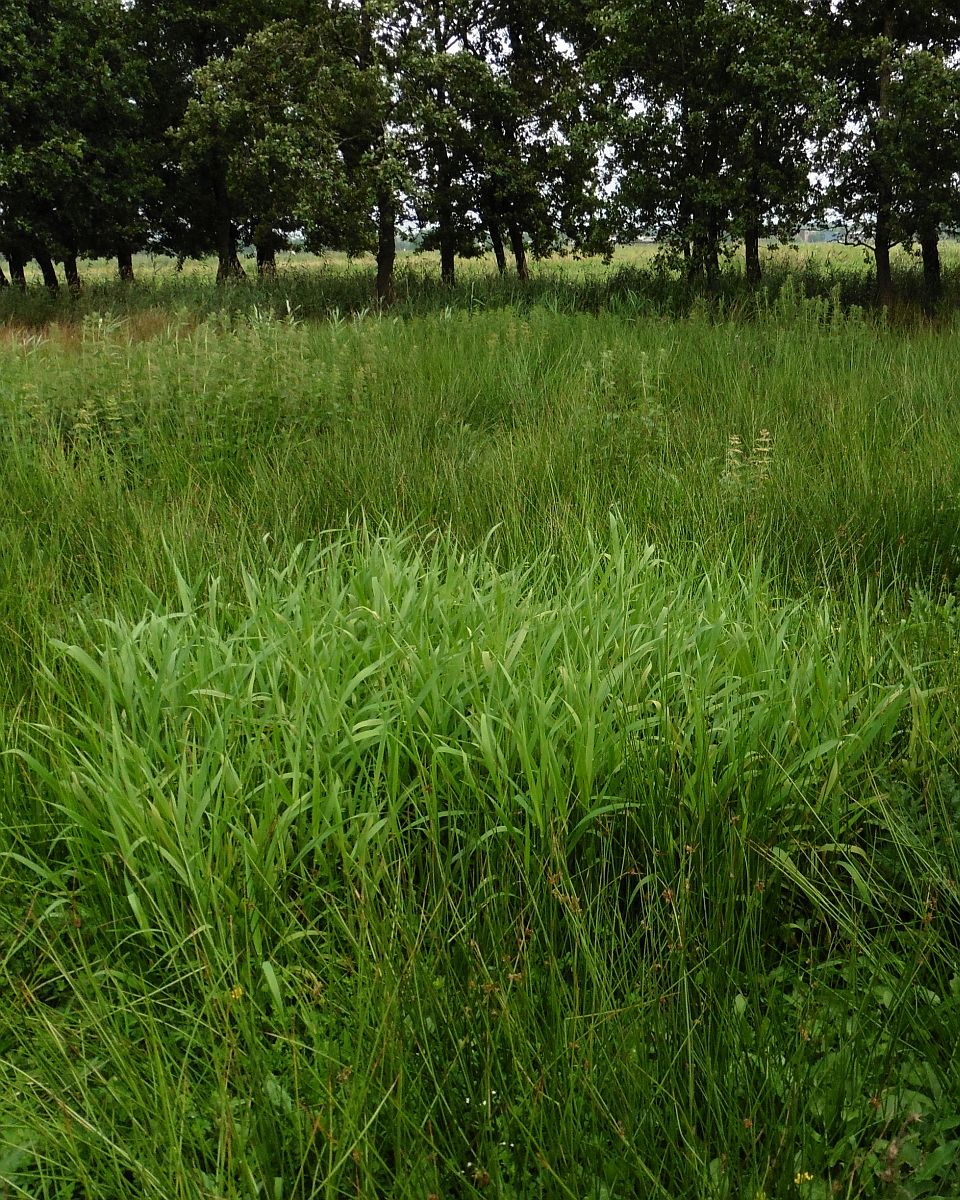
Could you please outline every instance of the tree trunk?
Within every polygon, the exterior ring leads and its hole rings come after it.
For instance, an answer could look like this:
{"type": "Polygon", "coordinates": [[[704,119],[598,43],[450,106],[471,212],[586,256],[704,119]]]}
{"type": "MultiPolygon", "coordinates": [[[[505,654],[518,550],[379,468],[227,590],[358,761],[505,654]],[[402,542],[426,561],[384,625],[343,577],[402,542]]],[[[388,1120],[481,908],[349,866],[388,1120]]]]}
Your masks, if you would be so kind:
{"type": "Polygon", "coordinates": [[[515,260],[518,278],[525,283],[529,278],[529,273],[522,229],[517,221],[511,220],[508,225],[508,232],[512,250],[515,260]]]}
{"type": "Polygon", "coordinates": [[[718,266],[717,251],[708,233],[697,227],[692,240],[691,253],[688,262],[688,277],[691,282],[706,282],[710,287],[715,282],[718,266]]]}
{"type": "Polygon", "coordinates": [[[882,201],[876,219],[874,254],[876,266],[876,294],[878,303],[885,308],[889,308],[893,300],[893,290],[891,268],[890,216],[886,202],[882,201]]]}
{"type": "Polygon", "coordinates": [[[708,222],[708,235],[704,248],[704,255],[705,273],[708,286],[711,290],[717,285],[719,274],[719,253],[721,222],[715,210],[711,210],[708,222]]]}
{"type": "Polygon", "coordinates": [[[440,254],[441,258],[441,280],[444,285],[452,287],[455,283],[455,252],[451,243],[447,240],[441,242],[440,254]]]}
{"type": "Polygon", "coordinates": [[[270,230],[262,236],[258,236],[255,244],[256,252],[257,273],[260,278],[275,278],[277,274],[276,257],[276,239],[272,230],[270,230]]]}
{"type": "Polygon", "coordinates": [[[437,157],[441,167],[438,173],[437,197],[438,215],[438,236],[440,255],[441,279],[443,284],[452,287],[455,283],[455,267],[456,243],[452,201],[450,195],[449,165],[446,148],[444,146],[437,157]]]}
{"type": "Polygon", "coordinates": [[[117,250],[117,260],[118,274],[119,278],[122,283],[134,283],[134,272],[132,250],[127,246],[120,246],[117,250]]]}
{"type": "Polygon", "coordinates": [[[82,284],[76,255],[68,255],[63,258],[64,273],[67,284],[70,291],[74,296],[78,296],[82,289],[82,284]]]}
{"type": "MultiPolygon", "coordinates": [[[[440,132],[432,132],[429,144],[436,168],[436,184],[434,192],[436,206],[440,257],[441,279],[443,284],[452,287],[455,282],[456,237],[454,226],[454,210],[452,190],[453,180],[453,169],[449,150],[440,132]]],[[[441,5],[435,0],[430,6],[434,51],[439,54],[445,54],[447,47],[447,32],[444,27],[441,5]]],[[[447,114],[449,99],[445,87],[441,82],[432,95],[438,114],[447,114]]]]}
{"type": "Polygon", "coordinates": [[[498,223],[492,215],[488,214],[484,219],[491,242],[499,274],[504,275],[506,268],[506,254],[502,234],[498,223]]]}
{"type": "Polygon", "coordinates": [[[751,142],[752,160],[749,178],[747,221],[745,236],[745,272],[748,285],[752,288],[758,288],[762,280],[762,271],[760,257],[761,217],[762,207],[759,174],[759,164],[762,155],[763,137],[763,124],[758,120],[754,120],[751,130],[751,142]]]}
{"type": "MultiPolygon", "coordinates": [[[[396,255],[396,225],[397,211],[396,198],[387,178],[381,175],[376,188],[377,237],[375,292],[378,304],[383,308],[393,304],[396,298],[394,274],[396,255]]],[[[381,115],[378,120],[376,109],[372,109],[365,133],[355,143],[358,170],[361,156],[375,148],[379,171],[386,171],[387,164],[386,127],[381,115]]],[[[365,0],[359,0],[359,13],[361,37],[357,64],[364,75],[375,65],[374,23],[377,17],[365,0]]]]}
{"type": "Polygon", "coordinates": [[[686,263],[689,282],[702,284],[708,273],[708,264],[710,256],[709,215],[706,205],[699,201],[694,201],[689,206],[690,255],[686,263]]]}
{"type": "Polygon", "coordinates": [[[56,294],[59,290],[59,283],[54,264],[50,256],[45,249],[40,249],[35,254],[35,258],[41,271],[44,284],[52,294],[56,294]]]}
{"type": "Polygon", "coordinates": [[[217,155],[211,165],[212,184],[216,214],[216,243],[218,260],[217,283],[222,285],[228,281],[246,279],[246,274],[238,256],[237,249],[236,231],[231,218],[224,169],[217,155]]]}
{"type": "Polygon", "coordinates": [[[3,271],[2,266],[0,266],[0,288],[5,288],[9,287],[9,282],[6,277],[5,273],[3,271]]]}
{"type": "Polygon", "coordinates": [[[219,285],[231,280],[242,280],[246,278],[246,273],[238,257],[236,236],[232,221],[218,222],[217,239],[218,267],[216,280],[219,285]]]}
{"type": "MultiPolygon", "coordinates": [[[[889,308],[893,300],[893,292],[890,255],[890,245],[884,240],[877,240],[874,251],[876,266],[876,294],[878,303],[885,308],[889,308]]],[[[878,219],[878,238],[881,223],[878,219]]]]}
{"type": "Polygon", "coordinates": [[[7,257],[10,271],[10,275],[12,284],[22,291],[26,291],[26,282],[25,269],[27,258],[22,252],[11,250],[7,257]]]}
{"type": "Polygon", "coordinates": [[[757,287],[761,283],[762,275],[760,256],[760,236],[758,223],[752,220],[745,234],[745,269],[747,282],[752,287],[757,287]]]}
{"type": "Polygon", "coordinates": [[[386,187],[379,189],[377,197],[378,244],[377,249],[376,296],[380,306],[390,306],[395,300],[394,270],[396,255],[396,208],[395,199],[391,191],[386,187]]]}
{"type": "Polygon", "coordinates": [[[935,225],[927,225],[919,234],[922,255],[925,301],[925,305],[930,309],[935,307],[940,298],[942,285],[941,264],[939,248],[939,234],[935,225]]]}
{"type": "Polygon", "coordinates": [[[277,273],[276,258],[276,250],[271,246],[267,247],[257,246],[256,253],[257,273],[260,278],[276,278],[277,273]]]}

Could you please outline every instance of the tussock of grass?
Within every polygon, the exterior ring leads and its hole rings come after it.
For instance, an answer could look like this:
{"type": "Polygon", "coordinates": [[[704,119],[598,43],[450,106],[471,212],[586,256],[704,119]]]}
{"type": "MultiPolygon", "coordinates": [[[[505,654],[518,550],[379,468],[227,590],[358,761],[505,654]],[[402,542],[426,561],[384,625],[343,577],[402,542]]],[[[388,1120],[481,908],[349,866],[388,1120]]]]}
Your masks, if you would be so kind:
{"type": "Polygon", "coordinates": [[[911,679],[893,641],[874,635],[868,608],[837,620],[833,605],[775,601],[756,572],[745,578],[726,566],[718,578],[669,566],[627,540],[615,522],[611,550],[594,553],[560,590],[542,565],[502,575],[477,555],[465,558],[443,542],[428,553],[398,541],[340,540],[313,559],[301,555],[264,579],[244,573],[242,602],[227,603],[213,580],[201,599],[183,583],[179,611],[81,625],[82,643],[51,645],[50,722],[34,726],[31,766],[43,776],[55,843],[65,838],[74,867],[107,903],[120,873],[137,888],[130,905],[162,922],[180,910],[191,927],[242,905],[234,880],[257,902],[286,888],[288,873],[322,879],[394,869],[393,857],[424,871],[436,856],[467,876],[479,847],[517,856],[527,869],[556,853],[564,860],[623,815],[653,834],[666,809],[691,827],[724,815],[745,839],[767,842],[773,834],[844,840],[859,813],[839,798],[868,782],[857,769],[869,756],[872,774],[910,706],[911,679]]]}
{"type": "Polygon", "coordinates": [[[947,1083],[931,1052],[950,1004],[949,953],[939,923],[953,920],[952,844],[923,860],[910,782],[929,767],[949,715],[904,663],[912,625],[886,629],[875,604],[783,599],[758,570],[662,561],[616,523],[560,588],[545,561],[505,572],[437,537],[419,551],[408,539],[348,534],[267,574],[245,573],[235,594],[181,580],[177,607],[79,623],[76,642],[48,645],[40,720],[16,734],[31,810],[13,855],[52,900],[19,930],[9,957],[20,973],[18,1022],[31,1032],[4,1067],[25,1145],[17,1186],[41,1191],[95,1162],[96,1195],[126,1185],[145,1195],[246,1194],[269,1183],[285,1194],[472,1192],[486,1176],[509,1195],[587,1194],[604,1186],[744,1194],[742,1186],[784,1188],[805,1163],[828,1173],[838,1121],[860,1151],[907,1126],[920,1171],[939,1145],[937,1101],[947,1083]],[[932,879],[942,908],[930,918],[932,879]]]}

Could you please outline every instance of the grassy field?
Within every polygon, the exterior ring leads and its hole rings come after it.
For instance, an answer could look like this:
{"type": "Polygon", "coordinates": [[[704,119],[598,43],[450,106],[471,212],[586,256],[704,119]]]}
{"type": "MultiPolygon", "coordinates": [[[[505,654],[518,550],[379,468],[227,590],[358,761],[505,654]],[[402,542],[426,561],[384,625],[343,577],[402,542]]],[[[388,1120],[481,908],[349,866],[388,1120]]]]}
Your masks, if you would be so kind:
{"type": "Polygon", "coordinates": [[[0,857],[0,1196],[49,1200],[304,1200],[308,1197],[803,1200],[956,1197],[960,1145],[960,609],[960,319],[866,313],[867,280],[848,263],[815,258],[754,300],[729,281],[708,301],[637,265],[544,267],[526,290],[471,269],[456,292],[442,294],[423,267],[404,266],[398,307],[376,316],[363,266],[285,273],[275,284],[221,289],[163,272],[126,291],[94,275],[81,299],[0,296],[0,857]]]}
{"type": "MultiPolygon", "coordinates": [[[[440,288],[438,255],[431,253],[399,253],[396,275],[399,304],[393,311],[407,317],[432,315],[439,309],[462,311],[543,306],[562,312],[611,312],[625,316],[685,316],[699,307],[732,317],[751,316],[768,309],[785,289],[801,297],[825,300],[843,309],[872,306],[875,295],[869,252],[854,246],[823,243],[768,247],[763,250],[764,285],[758,294],[745,289],[741,254],[735,246],[716,286],[706,300],[697,287],[681,284],[675,271],[658,268],[659,247],[646,244],[618,248],[609,264],[598,258],[559,257],[530,263],[531,281],[521,286],[512,271],[498,279],[491,256],[457,262],[457,288],[440,288]]],[[[250,286],[215,287],[216,262],[187,260],[178,271],[174,260],[163,256],[135,256],[136,288],[124,291],[117,286],[115,261],[81,262],[84,294],[68,303],[45,294],[35,265],[29,263],[26,275],[32,286],[27,297],[11,289],[0,290],[0,328],[46,329],[51,323],[76,325],[89,316],[119,315],[166,324],[178,318],[193,322],[214,314],[271,314],[307,320],[369,313],[373,305],[373,258],[285,253],[278,257],[279,278],[250,286]]],[[[891,317],[913,323],[924,296],[917,256],[899,247],[892,255],[898,304],[891,317]]],[[[944,312],[960,309],[960,242],[946,240],[940,245],[944,271],[944,312]]],[[[255,263],[249,254],[243,259],[247,273],[255,278],[255,263]]]]}

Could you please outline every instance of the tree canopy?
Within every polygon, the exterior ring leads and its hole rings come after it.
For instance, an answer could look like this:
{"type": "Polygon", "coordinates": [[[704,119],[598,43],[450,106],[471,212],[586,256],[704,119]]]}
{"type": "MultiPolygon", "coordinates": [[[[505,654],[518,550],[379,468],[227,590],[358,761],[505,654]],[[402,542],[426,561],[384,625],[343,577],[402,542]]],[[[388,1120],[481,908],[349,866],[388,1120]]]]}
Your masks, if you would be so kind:
{"type": "Polygon", "coordinates": [[[960,19],[955,5],[926,0],[902,4],[887,0],[540,0],[272,0],[264,5],[239,0],[8,0],[0,14],[0,241],[12,284],[24,285],[24,263],[35,258],[49,287],[57,287],[57,262],[71,287],[80,287],[77,260],[85,256],[115,256],[122,278],[132,279],[134,251],[151,248],[181,257],[216,254],[220,281],[243,276],[240,246],[255,246],[258,270],[272,273],[277,250],[290,243],[378,254],[378,296],[389,301],[398,224],[416,227],[422,246],[438,249],[443,280],[454,282],[456,258],[493,250],[499,267],[526,277],[529,259],[564,250],[595,251],[642,234],[658,238],[665,261],[709,285],[723,257],[743,246],[748,280],[760,281],[762,241],[790,237],[807,221],[828,221],[875,256],[878,299],[891,299],[890,249],[899,243],[920,248],[929,297],[935,301],[940,282],[939,237],[960,224],[960,19]]]}

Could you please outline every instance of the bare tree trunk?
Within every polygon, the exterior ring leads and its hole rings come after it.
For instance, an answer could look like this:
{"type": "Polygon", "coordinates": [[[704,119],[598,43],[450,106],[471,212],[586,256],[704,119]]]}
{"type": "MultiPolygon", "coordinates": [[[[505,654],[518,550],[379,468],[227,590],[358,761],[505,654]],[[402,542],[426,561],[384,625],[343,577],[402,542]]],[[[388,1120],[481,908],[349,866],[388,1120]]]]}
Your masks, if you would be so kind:
{"type": "Polygon", "coordinates": [[[378,190],[377,201],[378,241],[377,254],[376,295],[380,306],[387,306],[393,303],[396,297],[395,293],[394,274],[396,254],[396,205],[394,196],[388,188],[378,190]]]}
{"type": "Polygon", "coordinates": [[[452,246],[448,241],[441,244],[440,254],[441,256],[441,280],[443,284],[452,287],[455,283],[455,252],[452,246]]]}
{"type": "Polygon", "coordinates": [[[762,150],[763,128],[760,120],[754,120],[751,131],[752,164],[749,176],[749,205],[747,213],[747,226],[745,234],[745,273],[748,284],[753,288],[758,288],[762,280],[762,272],[760,256],[761,208],[759,173],[759,162],[762,150]]]}
{"type": "MultiPolygon", "coordinates": [[[[376,189],[377,231],[375,294],[379,305],[385,308],[396,300],[394,276],[396,253],[396,198],[388,182],[381,176],[376,189]]],[[[374,109],[364,135],[353,143],[352,153],[356,154],[356,165],[359,169],[361,155],[376,148],[380,169],[385,168],[386,142],[386,127],[374,109]]],[[[375,63],[375,40],[373,34],[375,15],[365,0],[359,0],[361,39],[358,61],[361,72],[367,73],[375,63]]]]}
{"type": "MultiPolygon", "coordinates": [[[[453,166],[449,149],[440,132],[433,132],[429,143],[437,174],[434,192],[436,207],[442,284],[452,287],[455,282],[455,262],[457,243],[454,221],[453,184],[453,166]]],[[[447,31],[444,26],[442,5],[437,0],[433,0],[428,6],[433,38],[433,47],[437,53],[445,53],[447,49],[447,31]]],[[[439,113],[446,113],[449,106],[449,97],[445,87],[441,82],[431,96],[439,113]]]]}
{"type": "Polygon", "coordinates": [[[708,234],[698,229],[692,241],[691,252],[687,265],[688,269],[688,279],[692,282],[698,281],[705,282],[711,287],[715,281],[718,270],[717,252],[708,234]]]}
{"type": "Polygon", "coordinates": [[[231,221],[227,220],[218,227],[217,246],[218,258],[217,283],[222,284],[232,280],[238,281],[246,279],[246,273],[239,259],[237,251],[236,235],[231,221]]]}
{"type": "Polygon", "coordinates": [[[218,266],[216,279],[218,284],[223,284],[231,280],[239,281],[246,278],[246,273],[238,257],[236,239],[232,224],[228,221],[222,229],[218,231],[217,245],[218,255],[218,266]]]}
{"type": "Polygon", "coordinates": [[[20,250],[11,250],[8,256],[8,262],[12,284],[22,291],[26,291],[26,282],[25,269],[27,258],[20,250]]]}
{"type": "Polygon", "coordinates": [[[132,249],[128,246],[122,244],[117,250],[117,264],[119,280],[123,283],[133,283],[135,278],[134,273],[132,249]]]}
{"type": "Polygon", "coordinates": [[[492,214],[488,213],[484,218],[484,222],[487,228],[498,269],[498,273],[502,276],[506,269],[506,254],[502,234],[498,223],[492,214]]]}
{"type": "Polygon", "coordinates": [[[217,283],[223,284],[231,280],[241,280],[247,277],[238,255],[237,248],[236,230],[231,219],[229,202],[223,165],[219,160],[219,156],[215,156],[211,166],[212,185],[216,212],[216,240],[218,260],[217,283]]]}
{"type": "Polygon", "coordinates": [[[256,259],[258,276],[262,278],[275,278],[277,274],[276,257],[276,250],[272,247],[266,247],[258,245],[256,249],[256,259]]]}
{"type": "Polygon", "coordinates": [[[0,266],[0,288],[7,288],[10,286],[5,274],[3,271],[2,266],[0,266]]]}
{"type": "Polygon", "coordinates": [[[711,255],[709,227],[709,212],[702,202],[696,201],[690,205],[689,223],[690,233],[690,255],[686,262],[688,279],[692,283],[702,283],[710,276],[709,264],[711,255]]]}
{"type": "Polygon", "coordinates": [[[747,231],[745,242],[745,265],[747,282],[752,287],[758,287],[762,280],[762,273],[760,257],[759,234],[755,228],[747,231]]]}
{"type": "Polygon", "coordinates": [[[749,285],[754,288],[758,287],[762,280],[762,272],[760,254],[760,221],[756,208],[749,214],[745,237],[745,269],[746,279],[749,285]]]}
{"type": "Polygon", "coordinates": [[[529,278],[529,271],[523,237],[522,229],[516,220],[511,220],[508,224],[508,232],[513,253],[515,259],[518,278],[525,283],[529,278]]]}
{"type": "Polygon", "coordinates": [[[919,237],[921,248],[923,268],[925,305],[930,309],[935,307],[941,296],[942,282],[941,261],[939,247],[939,234],[935,223],[929,223],[921,231],[919,237]]]}
{"type": "Polygon", "coordinates": [[[76,255],[71,254],[64,257],[63,262],[65,278],[70,291],[74,296],[78,296],[82,289],[82,284],[76,255]]]}
{"type": "Polygon", "coordinates": [[[715,211],[711,211],[708,223],[708,235],[705,245],[705,273],[708,286],[712,289],[716,286],[719,274],[719,251],[721,223],[715,211]]]}
{"type": "Polygon", "coordinates": [[[42,275],[44,284],[53,295],[59,291],[59,282],[53,261],[47,251],[41,247],[34,255],[42,275]]]}
{"type": "Polygon", "coordinates": [[[277,240],[272,228],[264,226],[258,226],[255,237],[255,241],[257,272],[260,278],[275,278],[277,273],[276,258],[277,240]]]}
{"type": "Polygon", "coordinates": [[[440,167],[437,190],[438,218],[438,235],[440,256],[441,278],[442,283],[452,287],[455,283],[455,268],[456,242],[452,201],[450,195],[449,163],[445,146],[439,154],[440,167]]]}
{"type": "Polygon", "coordinates": [[[432,145],[432,151],[437,167],[437,179],[435,191],[441,272],[441,280],[445,285],[453,286],[455,282],[455,266],[456,244],[452,195],[451,167],[448,150],[440,138],[434,138],[432,145]]]}
{"type": "Polygon", "coordinates": [[[890,217],[888,205],[884,197],[881,201],[876,220],[874,253],[876,268],[876,294],[878,303],[885,308],[890,307],[893,301],[893,291],[891,265],[890,217]]]}

